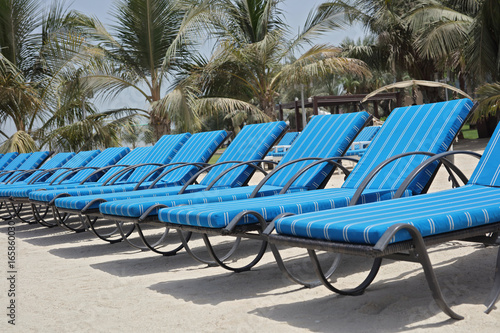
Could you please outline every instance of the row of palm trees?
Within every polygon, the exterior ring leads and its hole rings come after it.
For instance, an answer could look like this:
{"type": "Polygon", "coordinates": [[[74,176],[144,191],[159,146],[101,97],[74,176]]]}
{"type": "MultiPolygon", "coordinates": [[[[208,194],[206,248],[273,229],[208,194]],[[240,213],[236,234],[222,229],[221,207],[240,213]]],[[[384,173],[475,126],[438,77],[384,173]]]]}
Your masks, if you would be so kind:
{"type": "MultiPolygon", "coordinates": [[[[137,135],[137,122],[148,123],[149,140],[153,141],[162,135],[176,131],[194,131],[224,127],[237,131],[245,123],[268,121],[276,118],[275,103],[292,100],[298,86],[305,86],[310,95],[350,92],[368,92],[385,84],[406,78],[434,80],[436,75],[451,81],[451,76],[457,76],[461,88],[472,91],[477,87],[484,97],[483,110],[487,113],[499,109],[500,87],[498,83],[482,84],[498,81],[500,74],[500,28],[493,19],[499,15],[500,5],[497,0],[470,0],[428,1],[376,0],[328,1],[311,11],[301,31],[293,33],[285,23],[282,8],[287,1],[269,0],[116,0],[111,11],[115,23],[108,29],[96,19],[70,10],[61,2],[53,2],[49,7],[39,0],[0,0],[0,122],[12,122],[18,132],[11,136],[0,131],[5,140],[0,150],[30,151],[42,147],[57,150],[76,150],[118,145],[122,139],[132,142],[137,135]],[[338,47],[314,43],[315,38],[330,30],[348,26],[361,21],[369,36],[357,42],[346,40],[338,47]],[[111,100],[131,91],[144,97],[146,108],[119,108],[105,111],[97,110],[94,101],[111,100]],[[207,39],[214,47],[208,55],[201,49],[207,39]]],[[[425,97],[430,101],[441,98],[435,91],[425,90],[425,97]]]]}

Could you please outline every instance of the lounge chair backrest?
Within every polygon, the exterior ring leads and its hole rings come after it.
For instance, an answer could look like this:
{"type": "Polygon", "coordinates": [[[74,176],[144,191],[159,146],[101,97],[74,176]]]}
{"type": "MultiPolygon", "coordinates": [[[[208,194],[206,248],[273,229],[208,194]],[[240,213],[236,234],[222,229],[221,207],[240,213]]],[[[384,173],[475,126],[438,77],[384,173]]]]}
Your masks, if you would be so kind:
{"type": "Polygon", "coordinates": [[[21,170],[29,170],[37,168],[49,157],[51,153],[47,151],[43,151],[39,152],[34,152],[20,165],[18,169],[21,170]]]}
{"type": "MultiPolygon", "coordinates": [[[[39,168],[40,171],[37,171],[30,174],[27,178],[23,179],[19,179],[19,181],[23,180],[26,183],[39,176],[40,173],[44,170],[46,170],[60,167],[66,163],[68,161],[74,156],[75,156],[75,153],[71,152],[67,152],[63,153],[59,153],[52,157],[39,168]]],[[[40,178],[40,181],[43,181],[51,175],[47,173],[44,177],[40,178]]]]}
{"type": "MultiPolygon", "coordinates": [[[[338,156],[342,156],[349,146],[354,138],[363,127],[370,116],[365,112],[314,116],[294,143],[280,162],[279,165],[301,158],[312,157],[324,158],[338,156]]],[[[326,164],[316,166],[307,171],[295,181],[293,186],[310,189],[318,188],[329,174],[333,168],[332,164],[324,163],[326,164]]],[[[293,175],[306,166],[314,162],[314,160],[306,160],[286,167],[280,171],[268,181],[267,185],[280,186],[284,186],[293,175]]]]}
{"type": "MultiPolygon", "coordinates": [[[[116,164],[121,165],[125,165],[129,166],[138,164],[142,163],[153,148],[153,145],[148,147],[138,147],[134,149],[117,162],[116,164]]],[[[111,178],[118,172],[125,167],[116,166],[109,169],[99,180],[99,182],[104,182],[111,178]]],[[[120,177],[120,181],[126,180],[132,172],[130,172],[125,174],[120,177]]]]}
{"type": "MultiPolygon", "coordinates": [[[[222,144],[227,137],[229,133],[223,130],[219,131],[214,131],[197,133],[191,136],[174,157],[171,161],[171,163],[185,162],[188,163],[198,163],[196,162],[206,163],[210,158],[218,147],[222,144]]],[[[186,166],[175,170],[168,174],[163,180],[163,182],[171,184],[182,184],[193,176],[199,169],[193,166],[186,166]]],[[[178,165],[173,165],[172,168],[176,167],[178,165]]]]}
{"type": "MultiPolygon", "coordinates": [[[[36,169],[49,157],[51,153],[47,151],[44,151],[40,152],[35,152],[31,153],[27,159],[16,169],[22,172],[22,170],[27,170],[36,169]]],[[[0,178],[1,181],[5,181],[10,178],[15,174],[11,173],[7,174],[0,178]]],[[[26,175],[22,175],[22,177],[18,178],[19,182],[23,180],[29,176],[28,174],[24,174],[26,175]]]]}
{"type": "MultiPolygon", "coordinates": [[[[220,157],[218,163],[226,161],[238,161],[261,160],[266,154],[287,127],[284,121],[267,123],[246,125],[236,136],[232,142],[220,157]]],[[[242,185],[254,171],[254,167],[243,166],[232,170],[218,180],[216,186],[221,187],[232,187],[242,185]]],[[[211,169],[208,174],[204,177],[200,183],[202,185],[207,185],[225,170],[233,166],[234,164],[227,163],[217,166],[211,169]]]]}
{"type": "MultiPolygon", "coordinates": [[[[191,136],[190,132],[181,134],[173,135],[163,135],[154,145],[152,149],[141,163],[151,163],[168,164],[191,136]]],[[[138,182],[148,173],[158,166],[145,166],[135,169],[128,179],[128,182],[138,182]]]]}
{"type": "MultiPolygon", "coordinates": [[[[93,150],[89,151],[84,151],[80,152],[75,155],[61,167],[66,169],[56,170],[51,176],[44,180],[44,181],[49,183],[60,176],[62,174],[67,172],[67,168],[76,168],[84,166],[95,157],[100,153],[100,150],[93,150]]],[[[42,180],[37,180],[38,183],[42,180]]]]}
{"type": "Polygon", "coordinates": [[[11,152],[3,155],[1,159],[0,157],[0,170],[4,170],[7,165],[16,157],[17,157],[18,153],[16,152],[11,152]]]}
{"type": "Polygon", "coordinates": [[[56,154],[52,157],[42,165],[39,169],[44,170],[60,167],[61,166],[68,162],[71,158],[75,156],[75,153],[71,152],[64,152],[56,154]]]}
{"type": "Polygon", "coordinates": [[[277,145],[279,146],[282,145],[290,145],[293,143],[300,133],[301,132],[287,132],[279,142],[277,145]]]}
{"type": "MultiPolygon", "coordinates": [[[[447,150],[470,112],[474,104],[468,99],[463,99],[452,101],[396,108],[387,119],[377,135],[342,186],[344,188],[357,188],[370,171],[380,163],[388,158],[398,154],[417,151],[425,151],[438,154],[447,150]]],[[[370,189],[396,189],[410,172],[419,164],[428,157],[420,155],[414,155],[400,159],[386,166],[372,181],[366,188],[370,189]]],[[[429,166],[426,171],[421,173],[408,188],[415,194],[421,193],[430,179],[438,163],[429,166]]]]}
{"type": "Polygon", "coordinates": [[[499,187],[500,185],[500,122],[496,128],[486,147],[480,160],[469,180],[468,184],[472,184],[488,186],[499,187]]]}
{"type": "Polygon", "coordinates": [[[6,171],[16,170],[23,164],[26,159],[30,157],[32,153],[21,153],[16,156],[4,169],[6,171]]]}
{"type": "MultiPolygon", "coordinates": [[[[107,148],[94,158],[85,165],[87,167],[100,168],[115,164],[131,150],[127,147],[113,147],[111,148],[107,148]]],[[[94,169],[84,169],[71,176],[70,179],[71,182],[79,182],[87,178],[91,174],[96,170],[94,169]]],[[[98,179],[101,175],[97,175],[88,180],[90,181],[94,181],[98,179]]]]}
{"type": "Polygon", "coordinates": [[[368,126],[364,128],[363,129],[359,134],[354,140],[356,142],[368,141],[372,141],[375,136],[378,132],[380,130],[381,126],[368,126]]]}

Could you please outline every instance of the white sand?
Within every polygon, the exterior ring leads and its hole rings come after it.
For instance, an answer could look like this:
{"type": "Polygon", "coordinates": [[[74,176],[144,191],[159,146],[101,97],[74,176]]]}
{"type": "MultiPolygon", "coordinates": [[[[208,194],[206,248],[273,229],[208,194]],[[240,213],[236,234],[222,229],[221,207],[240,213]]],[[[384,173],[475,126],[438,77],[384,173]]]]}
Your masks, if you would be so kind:
{"type": "MultiPolygon", "coordinates": [[[[451,320],[437,308],[431,296],[420,265],[412,263],[385,261],[377,278],[364,295],[357,297],[345,297],[332,294],[322,286],[306,290],[283,278],[269,252],[252,271],[239,274],[230,273],[218,267],[207,267],[197,263],[184,253],[171,257],[162,257],[150,252],[141,252],[122,243],[110,245],[99,240],[89,233],[73,234],[58,228],[49,229],[35,225],[16,224],[16,326],[8,325],[6,316],[8,303],[7,224],[2,222],[0,228],[0,264],[2,268],[0,279],[0,307],[4,313],[0,318],[0,332],[104,332],[108,331],[195,332],[243,332],[266,331],[289,332],[311,331],[326,332],[395,332],[400,331],[423,332],[433,331],[476,332],[499,332],[500,310],[495,308],[489,315],[484,314],[484,302],[492,284],[497,248],[459,242],[453,242],[431,248],[430,255],[446,297],[454,311],[465,316],[465,320],[459,321],[451,320]]],[[[370,264],[365,259],[347,257],[336,276],[341,286],[350,287],[354,279],[361,280],[370,264]]],[[[455,145],[455,149],[473,149],[481,152],[487,140],[465,141],[455,145]]],[[[476,159],[461,157],[456,159],[469,176],[476,164],[476,159]]],[[[450,187],[446,176],[442,174],[437,177],[433,190],[450,187]]],[[[286,258],[301,256],[304,251],[294,249],[284,251],[286,258]]],[[[297,259],[296,269],[305,272],[311,271],[306,262],[297,259]]],[[[334,183],[341,183],[341,177],[336,175],[334,183]]],[[[243,247],[244,253],[251,253],[250,248],[243,247]]]]}

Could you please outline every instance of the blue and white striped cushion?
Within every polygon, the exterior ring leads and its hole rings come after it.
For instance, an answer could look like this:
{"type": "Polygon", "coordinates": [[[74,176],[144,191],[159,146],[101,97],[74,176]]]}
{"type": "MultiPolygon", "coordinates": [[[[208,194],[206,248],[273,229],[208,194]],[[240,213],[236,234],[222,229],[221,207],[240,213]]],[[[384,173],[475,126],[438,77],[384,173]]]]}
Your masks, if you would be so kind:
{"type": "MultiPolygon", "coordinates": [[[[40,167],[40,171],[36,171],[34,172],[25,179],[23,180],[16,181],[16,184],[21,183],[26,183],[30,182],[34,178],[38,177],[43,170],[46,170],[60,167],[65,164],[68,160],[72,158],[75,154],[71,152],[67,153],[59,153],[51,158],[40,167]]],[[[43,181],[51,175],[47,174],[45,176],[41,177],[40,181],[43,181]]]]}
{"type": "MultiPolygon", "coordinates": [[[[217,162],[234,161],[246,161],[259,159],[263,159],[268,150],[272,147],[274,143],[282,133],[286,127],[286,122],[271,122],[269,123],[246,125],[238,134],[233,141],[220,157],[217,162]]],[[[253,167],[243,166],[233,170],[217,181],[217,186],[226,186],[233,187],[242,185],[254,171],[253,167]]],[[[221,173],[234,165],[232,164],[225,164],[212,168],[199,184],[203,185],[207,185],[221,173]]]]}
{"type": "MultiPolygon", "coordinates": [[[[412,197],[324,211],[283,218],[276,221],[276,231],[281,234],[317,239],[350,243],[375,244],[389,227],[394,224],[403,223],[415,226],[424,237],[500,221],[500,189],[477,185],[467,185],[459,188],[412,197]]],[[[409,233],[405,231],[399,231],[390,242],[397,242],[410,239],[409,233]]]]}
{"type": "MultiPolygon", "coordinates": [[[[114,147],[112,148],[107,148],[88,163],[86,167],[96,168],[100,168],[111,165],[115,164],[131,150],[127,147],[114,147]]],[[[78,172],[69,178],[66,182],[77,183],[81,181],[87,177],[95,171],[95,169],[85,169],[78,172]]],[[[97,179],[98,175],[94,178],[97,179]]]]}
{"type": "MultiPolygon", "coordinates": [[[[245,126],[218,160],[231,161],[235,160],[240,161],[249,160],[260,159],[279,136],[286,127],[284,122],[269,123],[250,125],[245,126]]],[[[86,194],[96,194],[77,198],[60,198],[55,201],[55,205],[62,208],[77,207],[83,207],[92,200],[104,196],[99,192],[110,193],[118,193],[132,190],[135,185],[125,185],[121,187],[115,186],[106,186],[106,188],[98,188],[90,189],[86,194]]],[[[232,170],[228,175],[232,175],[236,178],[230,183],[225,176],[221,178],[223,183],[235,186],[243,180],[242,176],[244,175],[248,178],[252,171],[245,167],[232,170]]],[[[199,185],[189,186],[188,192],[196,190],[197,191],[203,190],[208,182],[206,177],[214,177],[218,175],[215,170],[225,170],[233,164],[226,164],[214,168],[205,176],[199,185]]],[[[165,188],[166,193],[176,194],[180,190],[180,186],[172,186],[169,188],[165,188]]],[[[134,195],[141,196],[141,191],[135,191],[134,195]]],[[[218,186],[222,182],[218,182],[218,186]]],[[[223,186],[228,188],[228,185],[223,186]]]]}
{"type": "Polygon", "coordinates": [[[22,154],[18,154],[4,169],[5,171],[9,171],[16,170],[24,163],[24,161],[30,157],[32,153],[20,153],[22,154]]]}
{"type": "MultiPolygon", "coordinates": [[[[278,195],[271,198],[264,197],[245,200],[231,201],[228,197],[221,210],[221,203],[195,204],[191,206],[189,202],[174,200],[169,202],[164,198],[156,199],[160,203],[166,204],[173,208],[161,208],[158,215],[160,221],[211,228],[224,228],[238,214],[245,210],[258,212],[268,221],[285,212],[300,214],[347,206],[355,191],[351,189],[343,189],[333,188],[321,190],[291,193],[283,195],[278,195]],[[187,204],[187,206],[173,207],[176,205],[187,204]]],[[[368,190],[361,198],[361,202],[370,202],[389,199],[393,197],[395,191],[388,191],[368,190]]],[[[258,221],[252,216],[246,216],[239,224],[254,223],[258,221]]],[[[110,204],[104,203],[99,208],[102,213],[110,204]]],[[[136,201],[129,210],[136,208],[140,202],[136,201]]],[[[124,211],[120,213],[129,213],[124,211]]]]}
{"type": "MultiPolygon", "coordinates": [[[[296,139],[299,136],[300,132],[287,132],[279,142],[276,146],[290,146],[296,139]]],[[[273,149],[273,150],[266,155],[270,156],[284,156],[285,153],[283,148],[278,148],[276,152],[274,148],[273,149]]]]}
{"type": "MultiPolygon", "coordinates": [[[[364,124],[369,115],[365,112],[352,114],[320,116],[314,117],[292,146],[283,163],[290,160],[289,156],[298,158],[311,156],[328,157],[339,155],[346,149],[352,139],[364,124]]],[[[254,187],[250,186],[239,189],[229,189],[221,191],[214,190],[207,192],[165,198],[167,206],[173,201],[179,204],[186,201],[191,203],[200,202],[210,202],[245,199],[250,195],[254,187]]],[[[139,203],[133,202],[124,203],[131,206],[127,209],[122,209],[122,203],[118,202],[107,204],[104,213],[111,214],[118,212],[126,212],[127,216],[138,217],[151,205],[157,202],[158,198],[151,202],[143,200],[139,203]]],[[[331,168],[317,167],[304,177],[306,180],[315,179],[319,183],[325,178],[331,168]]],[[[152,192],[146,191],[137,191],[132,195],[118,196],[123,199],[156,197],[160,195],[159,191],[152,192]]],[[[260,196],[277,194],[282,186],[273,185],[273,180],[269,185],[260,191],[260,196]]],[[[277,177],[293,176],[298,165],[294,165],[280,172],[277,177]]],[[[294,186],[293,191],[305,189],[299,179],[299,186],[294,186]]],[[[306,161],[297,164],[303,166],[312,162],[306,161]]],[[[217,186],[216,189],[221,189],[227,187],[217,186]]],[[[188,190],[194,188],[190,186],[188,190]]],[[[60,204],[56,200],[56,205],[60,204]]]]}
{"type": "MultiPolygon", "coordinates": [[[[6,181],[12,177],[16,175],[18,175],[23,171],[30,170],[38,168],[43,161],[45,161],[50,154],[48,151],[43,151],[41,152],[35,152],[31,153],[27,159],[25,159],[23,163],[16,169],[20,171],[19,173],[11,173],[7,174],[0,178],[4,181],[6,181]]],[[[25,179],[28,175],[27,174],[23,176],[18,180],[22,180],[25,179]]]]}
{"type": "Polygon", "coordinates": [[[17,152],[10,152],[12,153],[7,153],[3,155],[0,159],[0,170],[4,170],[5,168],[18,154],[17,152]]]}
{"type": "MultiPolygon", "coordinates": [[[[279,165],[298,159],[308,157],[315,157],[324,158],[336,156],[342,156],[347,149],[354,138],[364,126],[370,115],[365,112],[359,112],[347,114],[314,116],[299,137],[292,145],[287,153],[280,162],[279,165]]],[[[295,181],[294,186],[299,188],[314,189],[319,187],[325,178],[331,171],[333,167],[331,164],[322,164],[314,167],[307,171],[295,181]]],[[[268,185],[277,186],[284,186],[293,175],[306,166],[314,162],[309,160],[293,164],[285,168],[278,172],[269,180],[268,185]]]]}
{"type": "MultiPolygon", "coordinates": [[[[195,222],[206,227],[221,227],[226,225],[230,219],[243,210],[257,210],[270,220],[282,212],[293,212],[299,214],[307,212],[316,211],[347,205],[355,190],[355,189],[344,186],[340,189],[319,190],[297,194],[286,194],[264,199],[252,199],[234,203],[214,204],[207,206],[182,207],[165,209],[170,215],[159,214],[160,218],[167,222],[182,223],[190,224],[195,222]],[[204,211],[210,209],[208,213],[204,211]]],[[[459,128],[466,117],[468,112],[452,112],[458,108],[455,103],[451,103],[443,113],[449,113],[454,114],[455,120],[442,121],[443,116],[427,117],[426,113],[434,114],[435,109],[430,107],[408,110],[412,108],[395,110],[393,116],[388,119],[375,139],[380,142],[377,146],[387,151],[376,151],[372,150],[372,154],[367,154],[361,159],[360,163],[365,165],[371,162],[370,157],[377,158],[381,156],[387,157],[412,150],[415,145],[410,143],[415,137],[414,130],[418,133],[423,125],[428,131],[436,135],[436,140],[419,136],[424,142],[418,145],[419,150],[424,150],[443,147],[443,142],[448,146],[454,137],[450,135],[455,128],[459,128]],[[413,122],[415,115],[419,116],[422,120],[436,118],[441,121],[434,121],[429,124],[421,125],[413,122]],[[394,133],[398,133],[397,139],[408,144],[400,146],[398,142],[386,138],[394,138],[394,133]],[[413,132],[407,125],[413,126],[413,132]],[[393,146],[399,147],[393,150],[393,146]]],[[[372,188],[367,188],[361,202],[369,202],[391,198],[396,188],[372,188]]],[[[403,168],[390,168],[383,169],[381,175],[383,180],[387,177],[398,177],[397,172],[404,174],[403,179],[420,162],[411,160],[405,164],[403,168]]],[[[355,168],[351,174],[356,178],[356,173],[362,172],[364,168],[355,168]]],[[[413,191],[407,191],[406,196],[411,195],[413,191]]],[[[469,105],[464,101],[461,105],[469,105]]],[[[248,221],[252,221],[249,217],[248,221]]]]}
{"type": "MultiPolygon", "coordinates": [[[[214,131],[210,132],[199,133],[192,135],[175,156],[170,163],[181,162],[198,162],[205,163],[213,153],[218,146],[224,141],[227,135],[227,131],[214,131]]],[[[110,186],[99,186],[98,182],[91,184],[86,184],[79,186],[60,186],[46,187],[44,192],[31,192],[30,199],[38,201],[51,201],[57,194],[64,193],[74,196],[101,195],[105,193],[118,193],[132,191],[135,187],[137,183],[120,183],[110,186]]],[[[190,166],[177,169],[171,173],[174,175],[165,178],[162,183],[163,186],[172,186],[181,185],[194,174],[197,168],[190,166]]],[[[150,183],[146,182],[143,186],[149,186],[150,183]]],[[[179,189],[177,188],[175,194],[179,189]]]]}
{"type": "MultiPolygon", "coordinates": [[[[169,163],[181,148],[188,140],[191,136],[190,132],[181,134],[175,135],[163,135],[155,144],[153,148],[145,158],[142,163],[154,163],[165,164],[169,163]]],[[[158,167],[150,165],[151,166],[143,166],[135,169],[126,181],[131,183],[138,182],[148,173],[158,167]]]]}
{"type": "MultiPolygon", "coordinates": [[[[176,193],[167,193],[161,189],[157,189],[127,193],[114,194],[114,196],[102,197],[109,202],[99,205],[100,212],[104,214],[132,217],[139,217],[152,205],[160,203],[169,206],[202,204],[213,202],[224,202],[234,200],[240,200],[248,198],[251,193],[245,186],[225,189],[216,189],[209,191],[201,191],[189,193],[189,194],[176,195],[176,193]]],[[[280,191],[282,187],[268,186],[264,186],[259,193],[259,196],[277,195],[280,191]]],[[[150,214],[155,216],[155,211],[150,214]]]]}
{"type": "Polygon", "coordinates": [[[469,184],[475,184],[489,186],[500,186],[500,125],[497,125],[496,129],[493,134],[486,147],[482,157],[479,162],[472,175],[469,181],[469,184]]]}
{"type": "MultiPolygon", "coordinates": [[[[18,197],[27,197],[30,192],[39,188],[43,188],[43,186],[51,182],[59,176],[63,175],[67,171],[66,169],[62,169],[56,171],[48,178],[42,183],[37,183],[30,185],[22,185],[18,186],[14,185],[8,188],[0,190],[0,197],[7,197],[11,196],[18,197]]],[[[84,166],[101,152],[98,150],[94,150],[90,151],[86,151],[78,153],[62,166],[65,168],[76,168],[84,166]]]]}
{"type": "MultiPolygon", "coordinates": [[[[390,115],[375,138],[371,143],[363,157],[357,164],[342,187],[347,188],[357,188],[372,169],[380,163],[390,157],[404,152],[421,151],[426,151],[434,153],[440,153],[446,151],[452,143],[452,141],[472,107],[472,102],[468,99],[462,99],[452,101],[399,108],[395,109],[390,115]]],[[[398,187],[411,170],[428,157],[420,156],[405,157],[386,167],[385,171],[376,176],[369,185],[368,189],[394,189],[398,187]]],[[[412,183],[409,188],[415,194],[420,193],[427,183],[436,167],[437,163],[431,166],[412,183]]]]}
{"type": "MultiPolygon", "coordinates": [[[[184,162],[187,163],[206,163],[220,145],[227,137],[228,133],[225,131],[212,131],[208,132],[202,132],[194,134],[190,138],[174,157],[171,162],[172,163],[184,162]]],[[[183,184],[193,176],[199,169],[194,166],[186,166],[175,170],[168,174],[163,178],[161,183],[169,185],[172,184],[183,184]]],[[[170,168],[163,169],[166,170],[177,167],[174,165],[170,168]]]]}

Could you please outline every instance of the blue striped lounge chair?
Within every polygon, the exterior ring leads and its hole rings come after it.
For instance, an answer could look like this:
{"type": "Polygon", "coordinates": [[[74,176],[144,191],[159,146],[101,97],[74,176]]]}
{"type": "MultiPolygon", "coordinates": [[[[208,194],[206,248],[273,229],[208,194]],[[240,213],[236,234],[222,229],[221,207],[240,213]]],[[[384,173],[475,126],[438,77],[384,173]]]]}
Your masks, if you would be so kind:
{"type": "MultiPolygon", "coordinates": [[[[29,202],[29,194],[34,191],[46,190],[52,186],[59,186],[65,188],[70,188],[74,186],[79,186],[82,181],[94,183],[103,174],[96,174],[95,170],[109,166],[113,166],[124,156],[131,150],[128,148],[119,147],[121,148],[109,148],[99,155],[99,159],[92,160],[83,170],[76,169],[67,174],[63,177],[57,179],[57,181],[46,182],[42,184],[35,184],[26,188],[11,191],[10,197],[15,201],[25,202],[29,202]],[[93,178],[88,178],[90,174],[93,178]]],[[[144,162],[146,165],[133,171],[142,174],[142,172],[146,173],[153,168],[159,163],[168,163],[191,135],[189,133],[179,134],[180,135],[165,136],[160,139],[151,150],[148,150],[144,162]]],[[[114,175],[117,169],[111,168],[106,178],[114,175]]],[[[140,157],[145,150],[140,150],[132,156],[136,157],[140,157]]],[[[2,195],[2,191],[0,191],[0,196],[2,195]]]]}
{"type": "Polygon", "coordinates": [[[11,162],[16,158],[19,153],[15,152],[11,152],[3,155],[0,159],[0,170],[4,170],[10,163],[11,162]]]}
{"type": "MultiPolygon", "coordinates": [[[[25,171],[36,169],[40,167],[42,163],[46,161],[52,154],[53,152],[43,151],[38,152],[28,153],[27,157],[17,168],[10,170],[3,170],[0,174],[0,184],[5,184],[10,180],[14,178],[18,179],[18,176],[25,177],[20,174],[26,175],[25,171]]],[[[21,153],[18,157],[22,155],[21,153]]]]}
{"type": "MultiPolygon", "coordinates": [[[[10,203],[10,199],[12,191],[17,190],[21,190],[31,186],[30,184],[36,183],[38,179],[43,179],[47,182],[51,182],[65,174],[69,170],[74,168],[78,168],[84,166],[91,160],[101,152],[98,150],[93,150],[91,151],[84,151],[72,156],[70,160],[65,163],[62,167],[58,168],[45,170],[40,173],[32,179],[27,183],[11,184],[0,185],[0,201],[3,203],[10,203]]],[[[13,207],[16,212],[17,207],[13,207]]]]}
{"type": "Polygon", "coordinates": [[[296,140],[300,133],[301,132],[287,132],[276,146],[275,145],[267,155],[268,157],[281,159],[285,154],[291,146],[294,141],[296,140]]]}
{"type": "MultiPolygon", "coordinates": [[[[227,269],[238,271],[249,269],[259,261],[265,249],[266,241],[262,241],[262,247],[254,261],[242,267],[232,268],[217,258],[211,249],[207,235],[220,234],[246,236],[248,230],[262,230],[268,223],[281,214],[300,214],[347,206],[351,201],[364,203],[389,199],[393,197],[396,191],[410,171],[432,154],[438,154],[448,149],[463,123],[471,111],[473,105],[470,100],[457,100],[449,102],[398,108],[393,111],[366,152],[340,188],[330,188],[307,192],[282,194],[268,198],[254,198],[246,200],[200,205],[190,205],[175,207],[177,202],[162,201],[168,208],[159,209],[156,224],[170,228],[202,233],[215,262],[227,269]],[[373,174],[374,170],[378,171],[372,178],[366,179],[373,174]],[[365,188],[360,197],[359,190],[365,188]],[[380,165],[386,165],[379,170],[380,165]]],[[[437,162],[427,168],[424,173],[414,180],[403,194],[407,196],[425,193],[434,174],[437,170],[437,162]]],[[[105,204],[101,209],[107,208],[105,204]]]]}
{"type": "Polygon", "coordinates": [[[359,135],[358,135],[348,151],[346,152],[346,156],[361,156],[365,153],[367,148],[370,143],[374,138],[378,132],[381,126],[369,126],[364,128],[359,135]]]}
{"type": "MultiPolygon", "coordinates": [[[[49,178],[47,180],[65,183],[77,183],[93,174],[95,170],[106,166],[115,164],[120,159],[130,151],[128,148],[117,147],[115,148],[109,148],[101,152],[97,151],[89,152],[81,156],[86,158],[76,159],[74,165],[72,162],[79,154],[74,157],[64,165],[70,164],[75,166],[71,169],[60,169],[63,173],[59,174],[60,178],[53,179],[49,178]]],[[[43,183],[35,182],[34,184],[17,186],[13,185],[7,186],[0,191],[0,196],[7,197],[11,205],[15,207],[16,216],[21,219],[20,214],[22,208],[22,204],[29,203],[28,194],[33,191],[40,189],[49,184],[43,183]]],[[[96,179],[101,175],[95,174],[92,178],[96,179]]]]}
{"type": "MultiPolygon", "coordinates": [[[[98,209],[100,203],[109,200],[113,200],[118,197],[129,197],[146,195],[150,192],[154,193],[175,194],[184,189],[188,192],[201,191],[211,184],[215,180],[220,187],[229,188],[245,185],[262,159],[276,141],[280,138],[287,127],[284,122],[247,125],[241,130],[233,141],[220,157],[217,163],[195,174],[188,182],[181,186],[157,187],[158,182],[148,184],[157,188],[143,190],[136,185],[131,186],[123,191],[119,190],[112,193],[99,194],[96,190],[96,194],[76,197],[60,198],[55,199],[55,205],[58,210],[68,213],[79,214],[86,219],[91,217],[95,220],[89,227],[97,236],[101,237],[94,227],[95,222],[100,215],[98,209]],[[209,171],[197,185],[191,183],[204,171],[209,171]],[[244,165],[238,165],[240,161],[244,161],[244,165]],[[58,202],[63,202],[59,206],[58,202]],[[93,216],[94,212],[98,214],[93,216]]],[[[117,241],[104,237],[109,241],[117,241]]],[[[163,182],[165,178],[161,178],[163,182]]]]}
{"type": "Polygon", "coordinates": [[[17,154],[5,168],[0,173],[0,182],[4,182],[3,181],[8,179],[12,174],[12,172],[17,171],[22,165],[31,155],[33,153],[20,153],[22,154],[17,154]]]}
{"type": "MultiPolygon", "coordinates": [[[[182,147],[175,147],[176,153],[172,158],[165,160],[169,153],[163,143],[159,141],[147,156],[138,159],[134,158],[135,163],[147,161],[144,163],[140,163],[125,169],[117,175],[112,175],[112,182],[107,178],[101,182],[87,183],[71,186],[57,186],[47,187],[42,191],[32,192],[29,197],[32,203],[53,207],[53,202],[59,197],[85,196],[91,194],[117,193],[131,191],[143,180],[153,177],[161,170],[163,174],[159,185],[163,187],[181,185],[191,178],[200,168],[205,166],[208,161],[218,148],[228,137],[229,133],[225,131],[213,131],[204,133],[165,136],[170,138],[168,147],[172,147],[172,138],[183,143],[182,147]],[[120,174],[131,173],[125,180],[120,174]]],[[[81,227],[76,230],[59,219],[60,215],[55,208],[56,221],[62,222],[62,226],[74,231],[80,231],[81,227]]],[[[151,182],[142,182],[143,187],[151,182]]]]}
{"type": "MultiPolygon", "coordinates": [[[[266,176],[266,185],[258,190],[258,196],[264,196],[276,194],[282,191],[305,191],[324,187],[334,168],[330,163],[315,164],[315,160],[341,156],[346,151],[353,139],[371,117],[366,112],[341,115],[314,116],[308,125],[273,172],[266,176]],[[300,170],[304,170],[304,174],[296,176],[300,170]]],[[[168,196],[161,192],[141,191],[142,198],[134,198],[133,201],[125,197],[120,197],[120,201],[109,202],[109,209],[99,210],[104,216],[113,220],[139,222],[142,215],[154,217],[156,212],[154,207],[164,201],[190,204],[243,199],[249,197],[256,188],[255,186],[248,186],[228,189],[224,186],[219,186],[194,193],[185,193],[180,195],[170,194],[168,196]]],[[[217,180],[211,177],[211,181],[217,180]]]]}
{"type": "Polygon", "coordinates": [[[9,179],[4,185],[10,184],[18,186],[19,185],[25,185],[29,184],[32,180],[43,174],[43,176],[39,179],[42,181],[51,175],[45,171],[61,167],[75,155],[75,153],[69,152],[63,152],[57,154],[53,156],[42,164],[39,168],[29,169],[18,173],[14,176],[9,179]]]}
{"type": "MultiPolygon", "coordinates": [[[[481,243],[485,245],[499,245],[500,219],[500,124],[496,129],[469,180],[461,176],[466,185],[464,186],[414,197],[399,198],[394,200],[279,218],[274,222],[277,233],[269,234],[268,241],[275,245],[282,244],[307,248],[320,281],[332,291],[348,294],[360,294],[368,287],[375,277],[382,259],[388,257],[417,262],[421,264],[434,299],[443,312],[455,320],[463,318],[452,310],[444,299],[428,255],[426,247],[454,240],[461,240],[481,243]],[[339,290],[330,283],[319,267],[315,250],[320,249],[329,251],[370,257],[375,259],[372,269],[362,284],[348,291],[339,290]]],[[[493,288],[486,301],[487,313],[493,308],[500,294],[500,250],[497,257],[493,288]]],[[[458,151],[440,154],[424,162],[413,171],[404,182],[398,192],[401,193],[409,183],[424,170],[428,164],[452,154],[475,153],[458,151]]]]}
{"type": "MultiPolygon", "coordinates": [[[[60,167],[76,154],[72,153],[59,153],[52,157],[41,166],[37,169],[33,169],[20,172],[10,178],[4,185],[16,186],[23,185],[27,185],[30,181],[34,179],[43,173],[47,170],[60,167]]],[[[4,220],[8,219],[12,219],[14,216],[7,211],[6,215],[0,216],[4,220]]],[[[4,206],[4,201],[0,202],[0,207],[4,206]]],[[[49,177],[48,173],[45,177],[49,177]]],[[[0,189],[3,187],[0,185],[0,189]]]]}

